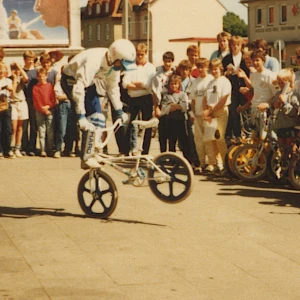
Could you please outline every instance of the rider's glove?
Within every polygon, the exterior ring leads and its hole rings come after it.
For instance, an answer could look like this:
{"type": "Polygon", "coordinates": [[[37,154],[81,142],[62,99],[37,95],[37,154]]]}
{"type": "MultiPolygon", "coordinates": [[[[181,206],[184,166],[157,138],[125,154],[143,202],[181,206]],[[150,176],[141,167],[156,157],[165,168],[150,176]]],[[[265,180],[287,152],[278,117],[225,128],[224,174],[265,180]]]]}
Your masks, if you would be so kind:
{"type": "Polygon", "coordinates": [[[117,110],[115,111],[117,119],[120,118],[122,121],[122,123],[126,123],[128,120],[128,115],[125,113],[124,112],[122,109],[117,110]]]}
{"type": "Polygon", "coordinates": [[[87,118],[83,116],[80,116],[78,121],[79,125],[79,128],[84,131],[95,131],[95,126],[86,119],[87,118]]]}

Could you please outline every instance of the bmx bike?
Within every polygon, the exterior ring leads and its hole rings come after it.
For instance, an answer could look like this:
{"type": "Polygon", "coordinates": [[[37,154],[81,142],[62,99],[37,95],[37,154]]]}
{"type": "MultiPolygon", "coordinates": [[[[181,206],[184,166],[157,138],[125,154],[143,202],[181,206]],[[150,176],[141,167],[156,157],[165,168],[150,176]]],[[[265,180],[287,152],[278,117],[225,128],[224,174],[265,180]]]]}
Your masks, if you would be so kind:
{"type": "Polygon", "coordinates": [[[142,130],[141,136],[139,142],[138,155],[134,156],[130,156],[118,157],[102,153],[101,149],[107,145],[114,132],[123,126],[120,119],[116,120],[113,125],[101,130],[107,132],[107,136],[104,141],[95,143],[95,157],[101,167],[97,168],[89,168],[88,172],[84,174],[79,183],[77,193],[79,204],[84,213],[90,217],[104,219],[109,217],[115,211],[118,201],[118,194],[116,184],[109,174],[105,171],[105,167],[109,166],[122,173],[128,178],[121,183],[136,186],[142,186],[146,180],[151,191],[160,201],[172,204],[181,202],[189,196],[193,187],[193,180],[194,176],[192,168],[188,161],[180,155],[173,152],[164,152],[155,157],[148,154],[142,154],[142,147],[146,128],[152,128],[158,125],[159,119],[153,118],[148,121],[133,120],[133,123],[139,126],[142,130]]]}

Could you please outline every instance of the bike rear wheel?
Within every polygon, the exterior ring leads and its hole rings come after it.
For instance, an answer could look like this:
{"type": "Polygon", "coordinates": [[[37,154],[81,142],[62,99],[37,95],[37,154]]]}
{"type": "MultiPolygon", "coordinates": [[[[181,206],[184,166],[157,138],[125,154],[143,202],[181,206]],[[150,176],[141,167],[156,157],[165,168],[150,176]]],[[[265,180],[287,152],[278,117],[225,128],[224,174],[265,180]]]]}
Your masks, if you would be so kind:
{"type": "Polygon", "coordinates": [[[106,173],[100,170],[92,170],[93,174],[90,180],[90,171],[85,174],[81,179],[79,183],[77,193],[80,206],[84,213],[90,217],[99,218],[104,219],[110,216],[114,211],[117,205],[118,200],[118,196],[117,189],[114,182],[110,176],[106,173]]]}
{"type": "Polygon", "coordinates": [[[291,184],[295,189],[300,190],[300,157],[297,155],[295,155],[290,163],[289,170],[289,179],[291,184]]]}
{"type": "Polygon", "coordinates": [[[149,169],[148,174],[148,183],[151,190],[156,197],[160,200],[167,203],[178,203],[186,199],[190,194],[192,190],[193,184],[193,180],[194,176],[192,168],[189,162],[183,157],[175,153],[171,152],[166,152],[161,154],[154,158],[153,162],[158,166],[160,170],[170,176],[170,180],[164,179],[162,174],[158,170],[153,167],[149,169]]]}
{"type": "Polygon", "coordinates": [[[267,172],[267,156],[264,150],[257,158],[260,150],[257,146],[249,144],[250,145],[245,145],[236,150],[233,157],[233,164],[234,172],[241,180],[250,182],[260,180],[266,176],[267,172]]]}

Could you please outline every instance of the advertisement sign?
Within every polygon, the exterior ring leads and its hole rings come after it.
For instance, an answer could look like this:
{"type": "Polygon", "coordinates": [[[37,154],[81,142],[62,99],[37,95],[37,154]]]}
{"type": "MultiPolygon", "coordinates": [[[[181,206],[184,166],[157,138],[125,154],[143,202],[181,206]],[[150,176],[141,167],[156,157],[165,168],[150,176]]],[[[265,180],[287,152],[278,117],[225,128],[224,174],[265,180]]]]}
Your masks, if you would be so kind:
{"type": "Polygon", "coordinates": [[[0,46],[5,47],[25,47],[44,46],[48,47],[55,46],[69,46],[69,0],[0,0],[0,46]]]}

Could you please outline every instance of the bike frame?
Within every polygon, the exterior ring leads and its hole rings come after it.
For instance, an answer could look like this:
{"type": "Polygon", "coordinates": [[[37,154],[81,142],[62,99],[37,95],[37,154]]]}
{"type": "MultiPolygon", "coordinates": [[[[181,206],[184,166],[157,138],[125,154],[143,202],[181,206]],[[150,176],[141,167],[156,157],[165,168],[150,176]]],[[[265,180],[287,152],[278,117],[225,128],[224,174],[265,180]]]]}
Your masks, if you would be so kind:
{"type": "MultiPolygon", "coordinates": [[[[161,175],[161,177],[152,178],[148,178],[148,180],[165,181],[170,181],[171,177],[159,168],[153,161],[154,157],[148,154],[141,154],[143,149],[142,147],[145,133],[145,129],[157,126],[158,120],[151,119],[148,121],[143,121],[135,120],[131,123],[141,126],[142,130],[141,137],[139,140],[138,155],[134,156],[126,157],[116,157],[106,154],[102,153],[101,151],[108,143],[114,133],[123,125],[121,119],[117,119],[113,125],[109,127],[102,129],[96,129],[102,132],[96,135],[101,136],[103,132],[107,131],[107,136],[104,141],[95,141],[95,146],[96,158],[98,162],[102,165],[108,165],[123,174],[128,176],[128,181],[122,183],[131,183],[137,178],[141,179],[145,179],[145,175],[142,174],[143,169],[140,166],[141,161],[146,161],[146,167],[156,169],[161,175]],[[129,172],[127,167],[125,168],[119,165],[126,162],[130,163],[134,162],[134,165],[129,172]]],[[[94,169],[90,169],[90,178],[93,178],[94,169]]]]}

